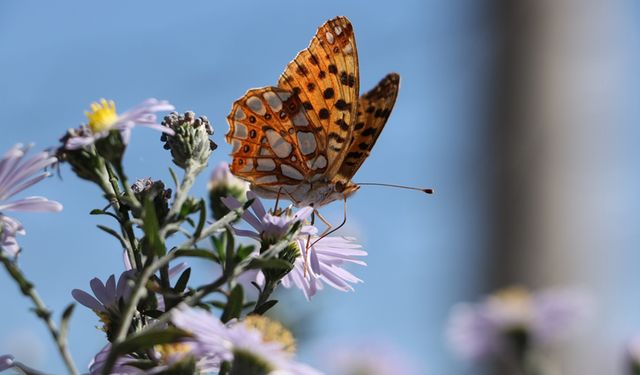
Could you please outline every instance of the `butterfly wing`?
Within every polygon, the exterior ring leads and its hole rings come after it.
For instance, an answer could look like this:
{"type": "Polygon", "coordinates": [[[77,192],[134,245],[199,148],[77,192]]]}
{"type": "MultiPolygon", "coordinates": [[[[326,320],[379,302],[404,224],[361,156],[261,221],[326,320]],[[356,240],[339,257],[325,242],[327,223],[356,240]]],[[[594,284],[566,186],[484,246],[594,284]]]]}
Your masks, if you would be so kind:
{"type": "Polygon", "coordinates": [[[359,98],[357,106],[356,120],[351,139],[344,159],[340,167],[338,174],[348,180],[351,180],[371,151],[387,121],[394,106],[398,94],[400,78],[398,74],[394,73],[390,73],[385,77],[371,90],[359,98]]]}
{"type": "Polygon", "coordinates": [[[357,52],[353,27],[346,17],[336,17],[319,27],[308,48],[300,52],[293,61],[288,64],[278,83],[278,87],[288,90],[298,97],[301,102],[308,121],[315,134],[317,147],[324,152],[328,163],[324,174],[329,180],[337,173],[347,152],[347,148],[355,119],[355,111],[359,90],[359,73],[357,52]]]}

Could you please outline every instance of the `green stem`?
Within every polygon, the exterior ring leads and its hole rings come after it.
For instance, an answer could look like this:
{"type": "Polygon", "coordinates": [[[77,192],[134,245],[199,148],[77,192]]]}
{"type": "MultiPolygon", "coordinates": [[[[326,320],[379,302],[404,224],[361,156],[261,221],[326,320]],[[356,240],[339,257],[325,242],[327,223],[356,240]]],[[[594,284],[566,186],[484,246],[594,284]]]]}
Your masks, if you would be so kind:
{"type": "MultiPolygon", "coordinates": [[[[136,238],[130,223],[130,218],[128,209],[124,206],[120,204],[119,198],[120,194],[120,190],[117,177],[109,163],[107,163],[106,168],[109,175],[109,179],[111,186],[110,192],[105,192],[109,195],[112,194],[113,198],[111,201],[121,221],[121,231],[123,235],[127,240],[129,244],[126,249],[131,265],[136,269],[142,269],[142,260],[139,253],[136,251],[137,247],[136,238]]],[[[120,178],[123,179],[123,186],[127,186],[126,179],[121,167],[115,169],[119,169],[120,178]]],[[[132,192],[128,197],[130,201],[133,196],[133,202],[137,202],[132,192]]],[[[129,194],[130,189],[126,191],[129,194]]]]}
{"type": "Polygon", "coordinates": [[[65,336],[60,333],[52,317],[52,313],[47,308],[31,282],[27,280],[20,268],[4,254],[0,251],[0,258],[10,276],[16,281],[23,295],[31,299],[35,307],[34,310],[36,314],[46,325],[70,374],[77,375],[78,373],[67,345],[65,336]]]}
{"type": "Polygon", "coordinates": [[[173,221],[175,221],[182,208],[182,206],[186,200],[189,192],[199,172],[202,168],[195,166],[191,162],[185,167],[184,175],[182,181],[180,185],[176,187],[176,192],[174,201],[167,216],[166,223],[170,223],[173,221]]]}

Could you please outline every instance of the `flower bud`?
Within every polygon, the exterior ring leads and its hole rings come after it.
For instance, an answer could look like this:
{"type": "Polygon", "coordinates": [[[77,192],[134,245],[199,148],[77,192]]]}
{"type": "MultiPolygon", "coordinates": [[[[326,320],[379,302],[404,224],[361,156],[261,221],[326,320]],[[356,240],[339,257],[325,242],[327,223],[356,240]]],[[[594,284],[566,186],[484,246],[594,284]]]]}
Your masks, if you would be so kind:
{"type": "Polygon", "coordinates": [[[249,183],[236,177],[230,172],[227,162],[222,162],[217,165],[212,174],[208,185],[208,189],[210,201],[210,206],[214,218],[218,220],[230,212],[229,208],[222,202],[222,198],[231,196],[243,204],[247,201],[246,194],[249,189],[249,183]]]}
{"type": "MultiPolygon", "coordinates": [[[[136,181],[131,187],[134,194],[138,201],[143,202],[148,199],[153,202],[158,222],[162,223],[169,212],[169,200],[171,199],[172,193],[171,189],[166,189],[164,184],[161,180],[154,181],[149,178],[144,178],[136,181]]],[[[134,217],[139,218],[136,212],[134,212],[134,217]]]]}
{"type": "Polygon", "coordinates": [[[196,118],[194,112],[188,111],[183,115],[173,112],[164,118],[162,125],[167,127],[174,131],[175,135],[171,135],[164,133],[161,137],[161,141],[165,142],[164,148],[171,151],[174,163],[185,170],[188,166],[194,167],[199,173],[207,164],[208,159],[212,151],[216,149],[217,145],[208,138],[214,133],[208,119],[204,116],[196,118]]]}
{"type": "Polygon", "coordinates": [[[56,150],[56,157],[61,162],[67,162],[71,166],[72,170],[78,177],[95,183],[101,186],[107,185],[109,179],[104,160],[97,153],[94,147],[71,149],[66,148],[65,145],[70,138],[85,136],[89,129],[83,126],[76,129],[69,129],[60,140],[63,145],[56,150]]]}

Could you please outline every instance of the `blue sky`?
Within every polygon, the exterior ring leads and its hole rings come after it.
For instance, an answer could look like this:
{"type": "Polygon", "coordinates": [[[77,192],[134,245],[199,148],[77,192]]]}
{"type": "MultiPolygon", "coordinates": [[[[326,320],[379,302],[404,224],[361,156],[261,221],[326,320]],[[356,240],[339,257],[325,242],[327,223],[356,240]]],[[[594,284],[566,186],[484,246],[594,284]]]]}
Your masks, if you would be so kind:
{"type": "MultiPolygon", "coordinates": [[[[369,252],[367,268],[351,269],[366,282],[349,294],[328,290],[309,304],[297,293],[286,299],[286,304],[313,315],[315,334],[300,353],[307,362],[318,364],[325,349],[318,343],[357,340],[382,341],[397,346],[421,368],[433,374],[462,372],[443,343],[443,326],[451,304],[470,295],[483,260],[486,206],[482,199],[483,173],[490,169],[482,153],[482,129],[474,120],[483,115],[482,96],[493,55],[489,42],[490,30],[473,1],[405,1],[390,7],[379,1],[322,1],[303,6],[294,0],[274,2],[194,1],[189,2],[141,1],[38,3],[7,1],[0,3],[0,112],[0,149],[5,150],[17,142],[34,142],[37,149],[53,146],[66,129],[80,124],[90,103],[102,97],[116,100],[121,111],[151,96],[172,101],[180,111],[191,110],[208,116],[216,130],[213,139],[221,146],[213,155],[210,168],[199,179],[192,193],[203,196],[209,171],[216,162],[229,159],[223,137],[230,105],[248,89],[274,84],[287,63],[308,44],[318,25],[339,14],[349,17],[354,25],[359,53],[362,90],[368,90],[389,71],[399,72],[402,80],[396,107],[374,150],[355,178],[356,182],[384,182],[436,188],[437,195],[425,196],[409,191],[363,188],[349,201],[349,222],[344,233],[354,234],[369,252]]],[[[122,272],[119,245],[94,226],[110,222],[88,215],[89,210],[105,205],[95,187],[78,179],[65,166],[61,179],[52,178],[30,191],[60,201],[66,208],[59,214],[19,215],[29,234],[20,240],[24,250],[19,262],[53,310],[59,313],[71,300],[72,288],[88,289],[89,279],[122,272]]],[[[21,360],[56,374],[64,371],[42,324],[27,312],[28,303],[0,272],[4,306],[0,311],[0,351],[26,355],[21,360]]],[[[170,156],[162,149],[159,135],[148,129],[137,129],[127,152],[126,167],[130,178],[150,177],[167,181],[170,156]]],[[[94,314],[78,305],[71,325],[70,342],[77,364],[82,369],[105,342],[94,314]]],[[[336,203],[323,211],[333,222],[340,222],[342,206],[336,203]]],[[[205,280],[210,269],[197,264],[193,265],[205,280]]]]}

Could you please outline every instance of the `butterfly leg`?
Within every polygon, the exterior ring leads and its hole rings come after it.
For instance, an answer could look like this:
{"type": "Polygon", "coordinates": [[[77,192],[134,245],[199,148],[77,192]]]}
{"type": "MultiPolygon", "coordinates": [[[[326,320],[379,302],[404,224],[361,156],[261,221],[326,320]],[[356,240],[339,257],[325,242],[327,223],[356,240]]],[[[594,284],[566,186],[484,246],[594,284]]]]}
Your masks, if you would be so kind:
{"type": "Polygon", "coordinates": [[[347,220],[347,200],[345,196],[344,201],[344,215],[343,220],[341,224],[334,228],[332,226],[329,222],[324,219],[320,213],[316,211],[315,210],[313,211],[318,213],[318,217],[327,225],[327,227],[319,237],[319,238],[314,241],[308,248],[312,246],[323,238],[335,232],[345,225],[347,220]]]}
{"type": "Polygon", "coordinates": [[[278,212],[278,207],[280,196],[281,195],[282,187],[279,187],[276,197],[276,199],[274,207],[273,212],[276,213],[278,212]]]}
{"type": "MultiPolygon", "coordinates": [[[[307,277],[308,267],[309,254],[311,245],[311,235],[308,235],[305,247],[304,256],[303,277],[305,278],[307,277]]],[[[311,217],[311,226],[313,226],[315,222],[315,216],[317,212],[320,218],[320,215],[318,211],[314,209],[312,212],[311,217]]]]}

